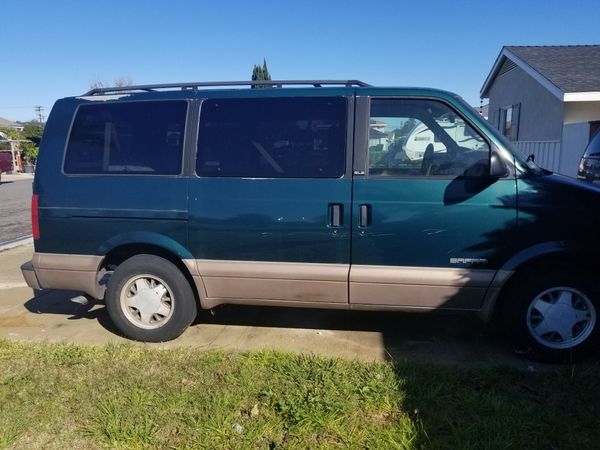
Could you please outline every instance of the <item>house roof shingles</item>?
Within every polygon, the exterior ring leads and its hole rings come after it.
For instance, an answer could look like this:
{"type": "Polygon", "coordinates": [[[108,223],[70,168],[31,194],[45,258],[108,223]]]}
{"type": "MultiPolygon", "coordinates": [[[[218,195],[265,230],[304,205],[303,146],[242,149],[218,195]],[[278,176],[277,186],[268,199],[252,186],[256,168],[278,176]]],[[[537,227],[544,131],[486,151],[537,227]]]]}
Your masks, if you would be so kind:
{"type": "Polygon", "coordinates": [[[600,91],[600,45],[575,45],[571,46],[510,46],[504,47],[509,51],[529,65],[565,93],[584,92],[593,92],[600,91]]]}
{"type": "Polygon", "coordinates": [[[0,128],[12,128],[17,127],[20,125],[16,123],[4,118],[0,117],[0,128]]]}

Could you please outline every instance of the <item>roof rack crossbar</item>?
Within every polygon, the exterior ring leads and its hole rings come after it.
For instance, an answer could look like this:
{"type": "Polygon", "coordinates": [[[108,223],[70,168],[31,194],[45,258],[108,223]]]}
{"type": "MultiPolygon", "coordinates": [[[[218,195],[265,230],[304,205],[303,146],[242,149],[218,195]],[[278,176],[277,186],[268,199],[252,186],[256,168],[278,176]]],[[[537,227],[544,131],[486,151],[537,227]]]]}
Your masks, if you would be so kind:
{"type": "Polygon", "coordinates": [[[89,96],[121,92],[145,91],[150,92],[163,89],[174,89],[179,88],[182,90],[195,90],[201,87],[217,87],[240,86],[262,86],[280,88],[291,85],[308,85],[316,87],[321,87],[325,85],[341,85],[347,87],[369,87],[370,85],[359,80],[260,80],[262,81],[255,80],[253,81],[230,81],[208,82],[175,83],[143,85],[121,86],[102,88],[94,88],[82,95],[89,96]]]}

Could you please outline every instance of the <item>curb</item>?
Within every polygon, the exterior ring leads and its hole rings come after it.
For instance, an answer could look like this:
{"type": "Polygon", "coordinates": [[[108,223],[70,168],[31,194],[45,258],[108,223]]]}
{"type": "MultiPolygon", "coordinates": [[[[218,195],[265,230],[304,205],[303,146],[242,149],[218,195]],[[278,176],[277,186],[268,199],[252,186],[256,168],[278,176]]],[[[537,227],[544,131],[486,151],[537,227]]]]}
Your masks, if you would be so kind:
{"type": "Polygon", "coordinates": [[[23,181],[33,181],[35,175],[31,174],[14,174],[2,173],[1,177],[1,181],[2,183],[6,182],[23,181]]]}
{"type": "Polygon", "coordinates": [[[0,242],[0,251],[8,250],[9,249],[23,245],[33,243],[33,240],[32,235],[26,235],[28,236],[23,236],[18,238],[3,242],[0,242]]]}

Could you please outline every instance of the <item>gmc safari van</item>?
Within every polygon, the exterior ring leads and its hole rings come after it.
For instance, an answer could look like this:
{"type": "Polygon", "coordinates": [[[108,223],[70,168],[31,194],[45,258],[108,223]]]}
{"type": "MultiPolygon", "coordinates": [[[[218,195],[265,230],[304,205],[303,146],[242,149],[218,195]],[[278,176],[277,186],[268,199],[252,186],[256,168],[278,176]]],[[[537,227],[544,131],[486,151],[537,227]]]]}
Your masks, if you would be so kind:
{"type": "Polygon", "coordinates": [[[225,303],[362,310],[432,311],[441,309],[479,312],[484,320],[496,319],[513,340],[536,357],[550,359],[578,358],[590,352],[598,342],[600,303],[596,263],[600,248],[600,188],[547,172],[528,162],[482,117],[455,94],[431,89],[373,87],[352,79],[348,81],[283,81],[251,82],[254,89],[240,87],[250,82],[194,83],[94,89],[81,96],[56,101],[44,132],[33,188],[32,214],[35,249],[32,261],[21,267],[24,277],[33,289],[72,289],[105,301],[110,317],[122,335],[141,341],[163,341],[176,338],[193,322],[199,308],[209,309],[225,303]],[[406,152],[416,129],[431,140],[421,152],[406,152]]]}

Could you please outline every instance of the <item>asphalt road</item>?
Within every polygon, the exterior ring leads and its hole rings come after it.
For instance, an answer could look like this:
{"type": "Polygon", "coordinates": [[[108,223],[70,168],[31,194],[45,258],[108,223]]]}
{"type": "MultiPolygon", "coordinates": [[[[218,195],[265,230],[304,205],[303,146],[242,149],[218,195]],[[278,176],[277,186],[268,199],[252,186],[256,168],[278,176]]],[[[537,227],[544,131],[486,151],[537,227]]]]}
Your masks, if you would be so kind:
{"type": "Polygon", "coordinates": [[[0,243],[31,234],[31,229],[30,206],[32,190],[32,179],[10,181],[4,179],[7,178],[4,174],[0,186],[0,243]]]}

